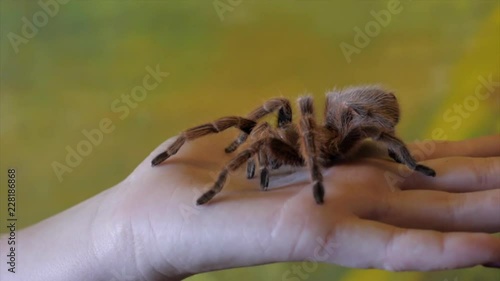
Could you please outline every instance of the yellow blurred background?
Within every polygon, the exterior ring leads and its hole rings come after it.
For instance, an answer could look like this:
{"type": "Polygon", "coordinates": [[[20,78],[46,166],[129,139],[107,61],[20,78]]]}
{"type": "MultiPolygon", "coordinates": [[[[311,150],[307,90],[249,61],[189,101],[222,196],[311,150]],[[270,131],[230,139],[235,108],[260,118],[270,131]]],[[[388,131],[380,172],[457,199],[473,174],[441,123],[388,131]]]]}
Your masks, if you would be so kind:
{"type": "MultiPolygon", "coordinates": [[[[126,1],[42,0],[53,6],[43,6],[37,1],[1,1],[0,124],[2,207],[6,201],[6,169],[14,166],[18,172],[18,223],[24,227],[44,219],[102,191],[125,178],[154,147],[183,129],[224,115],[245,114],[268,98],[276,96],[296,97],[306,92],[314,95],[318,103],[323,103],[325,90],[349,85],[378,83],[396,92],[402,107],[402,119],[397,132],[407,142],[428,138],[461,139],[500,132],[499,104],[500,100],[500,5],[498,1],[396,1],[352,1],[304,0],[286,1],[242,0],[126,1]],[[81,130],[97,129],[102,118],[109,118],[115,126],[72,171],[58,176],[54,171],[55,161],[64,164],[68,146],[75,150],[79,142],[86,139],[81,130]],[[147,66],[170,74],[138,100],[124,101],[121,95],[129,95],[148,72],[147,66]]],[[[354,270],[331,265],[322,265],[304,279],[311,280],[435,281],[499,280],[498,271],[481,268],[425,273],[394,273],[375,270],[354,270]]],[[[293,267],[291,263],[278,264],[208,273],[193,277],[188,280],[282,280],[283,273],[293,267]]],[[[6,210],[1,207],[2,222],[6,210]]]]}

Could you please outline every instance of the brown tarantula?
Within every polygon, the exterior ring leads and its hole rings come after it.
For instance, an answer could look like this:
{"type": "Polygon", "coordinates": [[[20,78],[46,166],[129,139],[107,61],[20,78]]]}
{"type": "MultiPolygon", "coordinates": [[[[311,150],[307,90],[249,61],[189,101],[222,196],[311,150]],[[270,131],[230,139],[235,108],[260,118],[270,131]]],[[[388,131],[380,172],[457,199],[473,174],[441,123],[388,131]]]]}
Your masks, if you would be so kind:
{"type": "Polygon", "coordinates": [[[272,98],[249,114],[246,118],[237,116],[223,117],[212,122],[191,128],[183,132],[167,149],[152,160],[152,166],[158,165],[176,153],[184,143],[209,134],[218,133],[232,127],[239,128],[242,132],[224,151],[230,154],[249,138],[250,140],[248,147],[237,154],[222,170],[212,188],[201,196],[197,201],[198,205],[204,204],[213,198],[224,186],[228,174],[247,162],[247,178],[254,178],[256,158],[259,162],[260,174],[260,186],[266,191],[269,183],[269,169],[276,169],[282,165],[307,166],[313,183],[313,197],[318,204],[323,204],[324,190],[321,168],[333,166],[337,160],[341,159],[360,141],[368,138],[385,143],[388,149],[388,154],[392,159],[428,176],[435,176],[435,171],[423,165],[417,164],[405,145],[395,134],[395,126],[399,120],[399,106],[396,98],[393,94],[375,86],[366,86],[335,90],[326,94],[325,120],[323,126],[317,126],[314,116],[313,99],[310,95],[298,98],[298,106],[300,110],[300,121],[298,125],[292,123],[292,111],[289,100],[282,98],[272,98]],[[268,122],[257,123],[260,118],[277,111],[277,128],[272,127],[268,122]]]}

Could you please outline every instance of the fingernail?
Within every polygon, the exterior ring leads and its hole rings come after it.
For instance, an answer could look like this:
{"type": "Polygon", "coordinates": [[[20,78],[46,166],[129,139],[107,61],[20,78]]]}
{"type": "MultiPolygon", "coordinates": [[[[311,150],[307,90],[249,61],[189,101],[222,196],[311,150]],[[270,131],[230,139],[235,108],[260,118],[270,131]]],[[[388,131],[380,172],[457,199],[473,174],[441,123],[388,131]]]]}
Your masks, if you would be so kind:
{"type": "Polygon", "coordinates": [[[500,268],[500,262],[492,262],[484,264],[481,266],[492,268],[500,268]]]}

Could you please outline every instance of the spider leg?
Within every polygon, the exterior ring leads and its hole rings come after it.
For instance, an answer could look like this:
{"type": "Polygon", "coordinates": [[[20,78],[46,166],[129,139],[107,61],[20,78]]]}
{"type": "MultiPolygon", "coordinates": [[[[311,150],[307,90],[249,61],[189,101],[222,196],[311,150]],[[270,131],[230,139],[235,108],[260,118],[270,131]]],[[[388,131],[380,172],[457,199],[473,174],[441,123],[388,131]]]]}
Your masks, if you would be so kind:
{"type": "Polygon", "coordinates": [[[247,164],[247,179],[252,179],[254,177],[255,173],[256,166],[255,161],[256,160],[252,157],[253,158],[248,159],[247,164]]]}
{"type": "Polygon", "coordinates": [[[334,123],[335,117],[335,110],[333,110],[333,102],[334,96],[338,94],[335,92],[330,92],[326,94],[325,108],[324,111],[324,125],[327,129],[332,131],[336,133],[338,133],[338,131],[334,123]]]}
{"type": "Polygon", "coordinates": [[[369,137],[374,137],[374,138],[378,137],[380,133],[380,129],[374,126],[362,126],[351,130],[346,135],[341,141],[338,146],[338,152],[336,153],[343,154],[348,153],[359,141],[365,139],[369,137]]]}
{"type": "MultiPolygon", "coordinates": [[[[268,185],[269,181],[269,166],[273,169],[277,169],[283,165],[283,164],[295,166],[304,166],[304,160],[298,151],[292,146],[281,139],[272,137],[268,139],[268,143],[267,143],[269,151],[267,155],[268,161],[267,165],[266,162],[261,160],[259,164],[263,169],[261,169],[261,186],[263,190],[267,190],[268,185]]],[[[250,158],[247,162],[247,178],[250,179],[254,177],[255,173],[255,158],[250,158]]],[[[262,153],[259,157],[259,159],[264,158],[266,153],[262,153]]],[[[261,147],[261,152],[264,151],[261,147]]]]}
{"type": "Polygon", "coordinates": [[[269,169],[277,169],[284,164],[296,166],[304,166],[304,160],[300,154],[297,149],[281,139],[275,137],[271,137],[267,139],[267,147],[262,147],[258,155],[259,160],[260,172],[260,183],[262,190],[267,190],[269,185],[269,178],[270,176],[269,169]]]}
{"type": "Polygon", "coordinates": [[[397,154],[394,150],[388,148],[388,154],[390,158],[391,158],[398,163],[402,163],[402,162],[399,158],[397,154]]]}
{"type": "MultiPolygon", "coordinates": [[[[259,163],[260,175],[260,185],[262,190],[267,190],[269,183],[269,174],[270,156],[266,147],[262,146],[259,150],[257,154],[257,158],[259,163]]],[[[270,124],[265,122],[257,126],[250,136],[252,138],[263,139],[267,140],[266,144],[268,143],[269,139],[275,136],[275,133],[272,128],[270,124]]]]}
{"type": "MultiPolygon", "coordinates": [[[[262,190],[267,190],[269,183],[269,168],[271,160],[267,147],[262,146],[257,154],[259,163],[260,173],[260,185],[262,190]]],[[[258,125],[252,132],[250,136],[253,139],[267,139],[266,145],[270,139],[276,137],[277,134],[273,131],[273,129],[269,123],[265,122],[258,125]]]]}
{"type": "MultiPolygon", "coordinates": [[[[404,164],[403,163],[395,151],[390,148],[387,148],[388,152],[388,156],[396,162],[402,164],[404,164]]],[[[395,130],[391,130],[391,131],[386,132],[391,135],[395,135],[395,130]]]]}
{"type": "MultiPolygon", "coordinates": [[[[255,157],[258,156],[259,162],[261,167],[268,167],[269,163],[270,163],[269,159],[274,159],[281,164],[286,164],[298,166],[304,166],[304,160],[296,148],[295,148],[281,139],[271,136],[265,136],[252,144],[246,149],[242,151],[225,166],[219,174],[218,178],[211,189],[204,194],[197,200],[197,204],[200,205],[204,204],[213,198],[216,194],[220,192],[226,181],[228,173],[237,169],[246,162],[247,164],[247,178],[253,178],[255,171],[255,157]],[[265,150],[264,145],[269,145],[265,150]]],[[[269,179],[268,169],[261,169],[261,186],[263,190],[267,190],[269,179]]],[[[264,123],[256,127],[252,134],[264,131],[269,124],[264,123]]]]}
{"type": "MultiPolygon", "coordinates": [[[[260,171],[260,182],[262,190],[267,190],[269,183],[270,169],[278,169],[283,164],[288,164],[298,166],[303,166],[304,161],[299,152],[298,151],[299,148],[291,145],[286,141],[290,141],[290,135],[294,139],[293,134],[286,134],[282,135],[268,123],[264,122],[259,125],[252,131],[251,136],[253,139],[257,135],[258,139],[267,139],[266,146],[262,146],[257,156],[258,156],[260,171]]],[[[288,127],[287,130],[295,130],[294,127],[288,127]]]]}
{"type": "Polygon", "coordinates": [[[433,169],[417,163],[401,140],[395,136],[393,132],[381,132],[377,127],[371,126],[365,126],[354,129],[346,135],[339,145],[339,153],[347,153],[359,140],[370,137],[383,142],[388,146],[388,153],[391,158],[397,162],[407,165],[410,168],[429,176],[435,176],[435,172],[433,169]]]}
{"type": "Polygon", "coordinates": [[[265,191],[268,189],[269,183],[269,154],[268,154],[266,149],[265,148],[261,148],[258,155],[260,171],[260,183],[261,189],[265,191]]]}
{"type": "Polygon", "coordinates": [[[267,140],[263,139],[254,143],[246,149],[242,151],[225,166],[220,173],[216,181],[210,190],[206,192],[197,200],[196,204],[201,205],[206,203],[212,199],[215,195],[221,191],[227,179],[228,173],[237,169],[257,153],[258,153],[261,147],[265,142],[267,140]]]}
{"type": "Polygon", "coordinates": [[[304,160],[299,151],[299,150],[286,142],[278,138],[273,138],[269,140],[269,148],[272,158],[271,164],[275,163],[280,166],[284,164],[286,165],[299,166],[304,166],[304,160]]]}
{"type": "Polygon", "coordinates": [[[405,165],[414,170],[422,173],[428,176],[434,177],[436,174],[434,170],[426,166],[417,163],[411,155],[409,151],[405,145],[400,139],[393,135],[383,132],[379,135],[379,140],[387,144],[389,149],[393,151],[398,159],[402,161],[405,165]]]}
{"type": "MultiPolygon", "coordinates": [[[[304,166],[304,160],[297,149],[292,146],[284,141],[278,138],[270,138],[268,141],[270,156],[271,156],[269,162],[271,169],[277,169],[283,165],[283,164],[295,166],[304,166]]],[[[255,158],[251,157],[247,162],[247,178],[250,179],[254,177],[256,167],[255,158]]]]}
{"type": "Polygon", "coordinates": [[[310,170],[311,178],[313,182],[313,192],[314,198],[317,204],[322,204],[324,196],[323,178],[319,167],[318,158],[318,152],[315,141],[317,126],[314,118],[313,101],[312,97],[307,96],[305,97],[301,97],[298,101],[301,114],[301,119],[299,124],[302,140],[306,163],[310,170]]]}
{"type": "MultiPolygon", "coordinates": [[[[351,150],[354,145],[359,141],[365,138],[370,137],[379,138],[380,131],[377,127],[371,126],[363,126],[352,130],[346,135],[339,145],[339,153],[346,153],[351,150]]],[[[387,148],[389,157],[398,163],[403,163],[399,156],[393,148],[387,148]]],[[[394,133],[390,131],[389,135],[394,135],[394,133]]]]}
{"type": "Polygon", "coordinates": [[[190,141],[206,135],[217,133],[221,132],[231,127],[235,127],[247,134],[249,134],[255,126],[256,122],[252,120],[245,118],[235,116],[226,117],[220,118],[211,123],[203,124],[189,129],[181,133],[177,139],[163,152],[156,156],[152,161],[152,166],[156,166],[178,152],[178,151],[186,141],[190,141]]]}
{"type": "MultiPolygon", "coordinates": [[[[281,128],[292,122],[292,111],[290,103],[287,99],[281,98],[275,98],[267,101],[261,106],[252,111],[247,117],[248,119],[257,121],[265,116],[278,110],[278,127],[281,128]]],[[[241,144],[245,142],[248,136],[248,133],[242,132],[225,150],[226,153],[230,153],[236,150],[241,144]]]]}
{"type": "Polygon", "coordinates": [[[245,142],[248,137],[248,134],[244,133],[240,133],[240,134],[230,145],[225,148],[225,152],[228,153],[230,153],[236,150],[241,144],[245,142]]]}
{"type": "Polygon", "coordinates": [[[280,168],[282,164],[280,163],[278,159],[276,159],[272,158],[274,159],[270,159],[270,163],[271,169],[275,170],[280,168]]]}

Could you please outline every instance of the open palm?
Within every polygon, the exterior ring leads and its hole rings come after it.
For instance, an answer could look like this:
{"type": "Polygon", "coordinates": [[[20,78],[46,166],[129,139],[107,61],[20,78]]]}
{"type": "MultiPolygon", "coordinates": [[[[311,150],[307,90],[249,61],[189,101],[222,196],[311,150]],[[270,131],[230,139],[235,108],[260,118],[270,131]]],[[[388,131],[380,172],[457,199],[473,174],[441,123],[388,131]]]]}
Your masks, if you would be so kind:
{"type": "Polygon", "coordinates": [[[468,152],[469,156],[498,156],[497,137],[477,141],[477,147],[466,150],[442,152],[439,159],[429,159],[424,163],[437,171],[436,179],[406,170],[404,166],[387,159],[368,157],[353,159],[324,171],[325,203],[317,206],[313,197],[307,169],[298,169],[294,171],[278,170],[271,177],[269,191],[260,191],[258,179],[246,180],[244,169],[231,174],[222,192],[206,205],[195,206],[196,200],[215,180],[220,169],[234,154],[224,154],[224,147],[232,140],[226,133],[207,137],[188,143],[175,155],[157,167],[151,167],[151,159],[167,147],[171,140],[158,147],[125,181],[118,185],[114,199],[118,204],[118,214],[127,218],[131,232],[132,247],[142,272],[150,272],[154,275],[168,275],[172,272],[185,275],[219,269],[284,261],[310,260],[360,268],[378,268],[390,270],[431,270],[466,267],[500,262],[500,239],[487,234],[500,231],[500,180],[494,176],[500,169],[500,158],[450,157],[468,152]],[[485,145],[491,148],[484,153],[485,145]]]}

